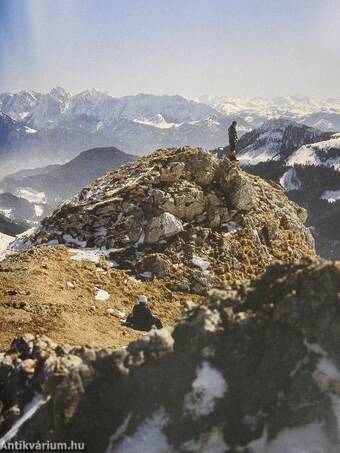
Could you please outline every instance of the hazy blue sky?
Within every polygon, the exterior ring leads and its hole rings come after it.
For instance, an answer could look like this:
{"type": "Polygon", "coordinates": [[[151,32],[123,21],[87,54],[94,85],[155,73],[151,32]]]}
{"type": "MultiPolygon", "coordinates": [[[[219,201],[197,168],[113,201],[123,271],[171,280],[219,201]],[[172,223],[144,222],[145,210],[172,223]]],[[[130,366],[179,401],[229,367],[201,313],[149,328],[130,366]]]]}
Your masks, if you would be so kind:
{"type": "Polygon", "coordinates": [[[61,86],[76,92],[92,87],[106,90],[117,96],[142,92],[180,94],[193,97],[203,94],[221,95],[276,96],[300,93],[319,97],[329,96],[340,97],[340,0],[0,0],[0,91],[25,89],[48,90],[54,86],[61,86]]]}

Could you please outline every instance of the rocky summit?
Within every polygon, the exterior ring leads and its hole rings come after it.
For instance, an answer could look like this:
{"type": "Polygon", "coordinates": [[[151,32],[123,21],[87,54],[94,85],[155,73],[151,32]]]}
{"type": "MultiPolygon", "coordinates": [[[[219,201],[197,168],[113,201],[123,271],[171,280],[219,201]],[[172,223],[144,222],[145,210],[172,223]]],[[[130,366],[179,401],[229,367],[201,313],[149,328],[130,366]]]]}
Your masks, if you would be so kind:
{"type": "Polygon", "coordinates": [[[241,170],[238,165],[227,160],[219,160],[203,149],[184,147],[159,150],[135,162],[131,162],[100,178],[82,190],[70,200],[60,205],[52,215],[44,220],[40,229],[26,241],[28,245],[46,243],[105,250],[113,265],[121,269],[132,271],[135,276],[143,280],[149,280],[154,278],[167,279],[169,290],[203,294],[211,287],[224,281],[255,277],[274,261],[290,262],[303,256],[314,254],[314,241],[310,232],[303,224],[306,219],[306,211],[287,199],[282,190],[277,184],[266,182],[241,170]]]}
{"type": "Polygon", "coordinates": [[[252,281],[221,285],[210,291],[205,303],[191,308],[184,319],[173,327],[154,332],[129,344],[125,349],[97,349],[89,347],[70,347],[58,345],[47,337],[28,335],[17,338],[7,352],[0,357],[0,370],[2,410],[1,423],[2,441],[17,440],[35,441],[41,440],[85,442],[88,452],[164,452],[263,453],[312,452],[337,453],[340,447],[340,356],[339,352],[340,330],[340,266],[333,263],[309,258],[298,263],[272,265],[263,275],[252,281]],[[30,418],[26,416],[29,402],[30,418]],[[15,422],[14,428],[7,430],[15,422]]]}

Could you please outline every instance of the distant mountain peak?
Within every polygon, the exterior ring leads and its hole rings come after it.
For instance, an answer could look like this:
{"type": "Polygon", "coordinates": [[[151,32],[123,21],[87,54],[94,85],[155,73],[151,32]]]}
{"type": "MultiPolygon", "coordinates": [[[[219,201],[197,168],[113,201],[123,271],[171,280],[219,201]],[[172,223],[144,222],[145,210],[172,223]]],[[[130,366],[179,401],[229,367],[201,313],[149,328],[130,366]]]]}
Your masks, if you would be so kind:
{"type": "Polygon", "coordinates": [[[330,138],[330,134],[285,118],[271,119],[267,121],[261,126],[248,133],[244,134],[239,141],[238,147],[239,159],[249,165],[255,165],[258,163],[274,159],[278,160],[282,160],[286,159],[303,145],[330,138]]]}
{"type": "Polygon", "coordinates": [[[71,96],[71,93],[66,91],[64,88],[60,87],[54,87],[56,88],[52,88],[49,93],[50,95],[59,99],[63,99],[71,96]]]}

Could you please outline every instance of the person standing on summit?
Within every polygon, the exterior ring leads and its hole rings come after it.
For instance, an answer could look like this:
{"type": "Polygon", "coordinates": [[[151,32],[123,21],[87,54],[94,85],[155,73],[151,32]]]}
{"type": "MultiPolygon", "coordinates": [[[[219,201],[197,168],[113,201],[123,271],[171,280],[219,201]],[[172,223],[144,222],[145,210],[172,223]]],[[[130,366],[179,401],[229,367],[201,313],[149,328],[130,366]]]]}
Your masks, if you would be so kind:
{"type": "Polygon", "coordinates": [[[228,129],[229,139],[229,143],[228,158],[232,161],[237,161],[236,156],[236,145],[238,141],[238,136],[236,128],[238,122],[234,121],[231,124],[228,129]]]}

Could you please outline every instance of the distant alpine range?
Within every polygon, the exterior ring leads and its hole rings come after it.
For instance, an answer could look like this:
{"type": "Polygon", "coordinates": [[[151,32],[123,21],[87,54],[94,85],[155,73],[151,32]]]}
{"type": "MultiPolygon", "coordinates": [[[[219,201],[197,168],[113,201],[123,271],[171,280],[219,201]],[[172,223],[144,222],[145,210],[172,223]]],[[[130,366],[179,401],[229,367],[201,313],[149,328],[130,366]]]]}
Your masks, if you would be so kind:
{"type": "Polygon", "coordinates": [[[187,144],[205,147],[209,149],[224,146],[227,140],[226,128],[233,119],[237,120],[240,135],[260,126],[266,121],[280,117],[313,127],[321,131],[336,132],[340,130],[340,101],[333,99],[319,101],[302,96],[284,97],[270,99],[258,98],[212,97],[204,96],[197,100],[192,100],[177,96],[142,94],[117,98],[103,92],[93,89],[74,95],[59,87],[45,94],[33,91],[22,91],[18,93],[0,93],[0,151],[2,162],[1,175],[23,168],[40,166],[52,163],[65,163],[86,149],[98,147],[113,146],[130,153],[142,155],[160,147],[179,146],[187,144]]]}

